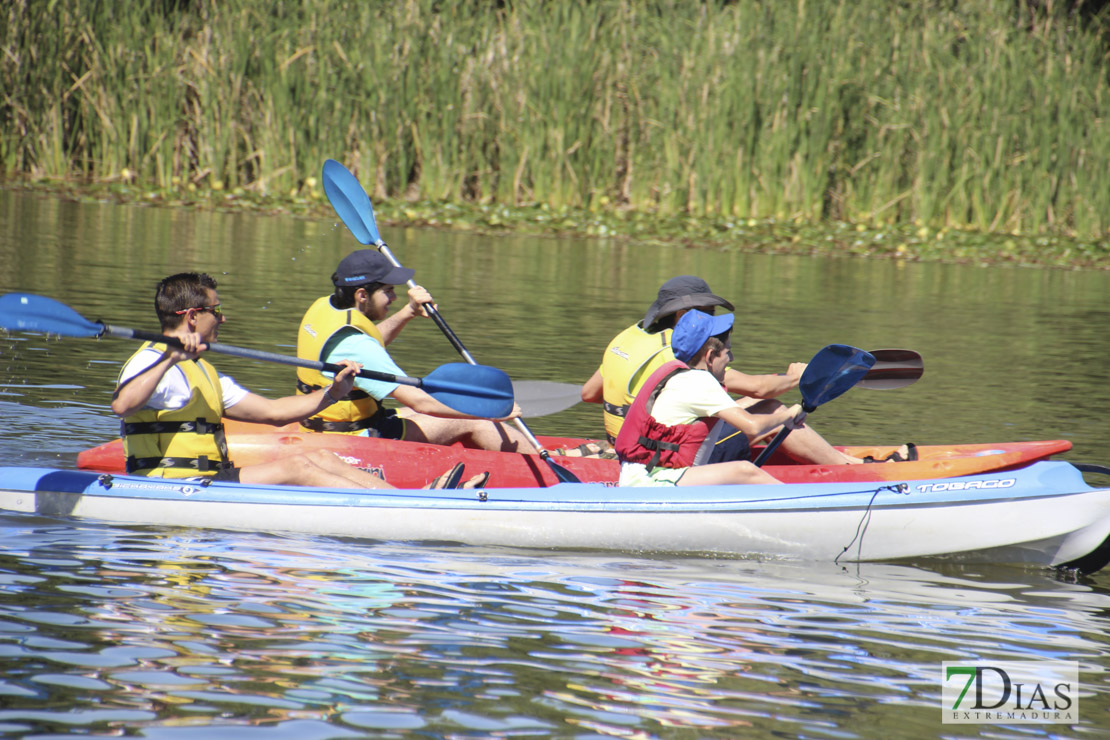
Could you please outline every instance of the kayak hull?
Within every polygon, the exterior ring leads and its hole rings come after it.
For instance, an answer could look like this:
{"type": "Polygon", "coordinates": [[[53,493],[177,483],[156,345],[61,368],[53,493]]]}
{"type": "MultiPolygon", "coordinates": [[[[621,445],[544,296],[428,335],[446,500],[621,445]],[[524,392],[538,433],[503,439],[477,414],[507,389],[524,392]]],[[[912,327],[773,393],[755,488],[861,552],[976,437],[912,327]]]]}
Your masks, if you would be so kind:
{"type": "Polygon", "coordinates": [[[546,488],[512,488],[472,490],[352,490],[214,483],[206,486],[186,481],[31,468],[0,468],[0,509],[132,524],[300,533],[388,541],[440,541],[536,549],[562,548],[698,554],[846,562],[946,557],[971,562],[1022,563],[1056,567],[1081,563],[1084,571],[1098,570],[1110,559],[1110,489],[1090,487],[1074,465],[1049,460],[1009,471],[945,479],[902,480],[894,484],[825,483],[664,488],[615,488],[597,484],[561,484],[546,488]]]}
{"type": "MultiPolygon", "coordinates": [[[[304,433],[294,425],[279,428],[229,421],[226,428],[231,459],[240,467],[266,462],[302,452],[329,450],[355,466],[375,471],[391,484],[403,488],[418,488],[459,461],[465,463],[469,475],[491,471],[490,487],[504,488],[550,486],[559,483],[548,465],[535,455],[367,438],[348,435],[304,433]]],[[[1013,468],[1068,451],[1072,443],[1062,440],[985,444],[918,446],[919,461],[861,465],[797,465],[778,452],[764,469],[779,480],[789,483],[855,481],[880,481],[948,477],[1013,468]]],[[[620,465],[614,460],[561,456],[552,457],[584,482],[616,483],[620,465]]],[[[77,468],[112,473],[124,473],[123,445],[118,439],[79,453],[77,468]]],[[[838,448],[860,457],[871,455],[879,460],[897,449],[897,445],[838,448]]],[[[584,439],[541,437],[540,441],[548,449],[577,447],[584,439]]]]}

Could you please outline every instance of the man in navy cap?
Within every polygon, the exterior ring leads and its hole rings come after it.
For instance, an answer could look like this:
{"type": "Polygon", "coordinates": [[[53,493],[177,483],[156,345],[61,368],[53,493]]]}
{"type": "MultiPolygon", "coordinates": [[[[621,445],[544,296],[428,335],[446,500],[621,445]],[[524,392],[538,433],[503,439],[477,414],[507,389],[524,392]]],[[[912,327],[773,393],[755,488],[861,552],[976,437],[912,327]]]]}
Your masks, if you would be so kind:
{"type": "MultiPolygon", "coordinates": [[[[624,330],[607,347],[600,367],[584,385],[581,396],[584,401],[603,404],[605,429],[610,441],[615,440],[622,426],[625,415],[645,380],[664,363],[676,359],[671,344],[672,331],[681,318],[691,312],[702,312],[711,315],[718,306],[730,311],[734,310],[733,304],[712,292],[706,281],[695,276],[683,275],[669,279],[662,285],[642,321],[624,330]]],[[[807,363],[794,362],[789,365],[785,374],[750,375],[727,367],[722,381],[728,392],[744,397],[735,403],[753,415],[774,415],[782,406],[777,397],[797,387],[807,363]]],[[[864,461],[833,448],[811,427],[806,426],[787,437],[782,446],[783,451],[798,461],[817,464],[852,464],[864,461]]],[[[739,437],[729,432],[715,448],[713,460],[732,460],[742,455],[745,446],[739,437]]]]}
{"type": "MultiPolygon", "coordinates": [[[[298,334],[298,358],[334,363],[339,358],[354,360],[367,369],[402,376],[406,374],[391,358],[386,348],[412,318],[429,316],[423,305],[434,301],[421,285],[409,288],[407,304],[390,316],[387,311],[396,298],[395,286],[409,282],[415,271],[394,265],[376,250],[363,248],[342,259],[332,277],[334,294],[317,299],[303,317],[298,334]]],[[[307,430],[407,440],[449,445],[459,441],[469,447],[494,450],[532,452],[532,447],[518,430],[500,423],[520,416],[519,406],[510,416],[497,420],[475,419],[447,406],[417,387],[358,377],[353,391],[302,424],[307,430]],[[385,398],[392,397],[405,406],[399,412],[381,405],[385,398]]],[[[317,370],[299,368],[297,392],[308,393],[331,382],[330,377],[317,370]]]]}
{"type": "Polygon", "coordinates": [[[710,463],[717,438],[725,422],[738,430],[746,445],[781,425],[793,426],[793,420],[801,414],[801,406],[783,407],[767,414],[751,414],[737,405],[722,385],[731,355],[732,315],[714,316],[698,311],[687,311],[675,325],[670,344],[675,359],[665,362],[647,378],[626,415],[614,447],[622,464],[619,485],[624,486],[674,486],[755,483],[779,483],[776,479],[746,459],[710,463]]]}

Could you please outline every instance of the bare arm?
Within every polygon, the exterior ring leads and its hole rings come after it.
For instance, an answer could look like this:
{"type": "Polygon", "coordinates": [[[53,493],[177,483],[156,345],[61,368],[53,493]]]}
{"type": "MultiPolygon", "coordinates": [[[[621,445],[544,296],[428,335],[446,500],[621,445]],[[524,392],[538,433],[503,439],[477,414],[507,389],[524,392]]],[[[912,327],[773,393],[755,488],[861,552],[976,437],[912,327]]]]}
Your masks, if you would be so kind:
{"type": "Polygon", "coordinates": [[[430,293],[421,286],[416,286],[408,290],[409,303],[390,316],[378,323],[377,327],[382,335],[384,345],[388,346],[399,334],[406,324],[417,316],[428,317],[424,304],[429,303],[435,305],[430,293]]]}
{"type": "Polygon", "coordinates": [[[239,402],[225,410],[225,416],[236,420],[263,423],[279,426],[308,418],[318,413],[350,392],[359,364],[347,360],[338,363],[345,366],[336,376],[332,384],[309,394],[289,396],[278,399],[269,399],[250,392],[239,402]]]}
{"type": "Polygon", "coordinates": [[[800,414],[802,410],[800,403],[790,407],[782,407],[771,414],[752,415],[737,406],[730,407],[716,414],[715,416],[732,425],[741,431],[748,437],[749,441],[758,439],[777,427],[788,422],[800,414]]]}
{"type": "Polygon", "coordinates": [[[603,379],[599,368],[582,387],[581,394],[582,401],[592,403],[603,403],[603,379]]]}
{"type": "Polygon", "coordinates": [[[197,356],[178,349],[170,349],[154,364],[132,377],[116,388],[111,405],[112,411],[122,418],[132,415],[143,408],[154,393],[165,374],[179,362],[197,356]]]}
{"type": "Polygon", "coordinates": [[[806,367],[806,363],[791,363],[786,374],[749,375],[730,368],[726,370],[724,384],[727,390],[733,394],[762,399],[774,398],[796,388],[806,367]]]}
{"type": "MultiPolygon", "coordinates": [[[[390,395],[404,405],[419,413],[442,418],[464,419],[481,418],[468,415],[447,406],[436,399],[422,389],[407,385],[399,385],[390,395]]],[[[506,421],[518,418],[521,414],[521,408],[515,402],[511,415],[495,420],[496,421],[506,421]]]]}

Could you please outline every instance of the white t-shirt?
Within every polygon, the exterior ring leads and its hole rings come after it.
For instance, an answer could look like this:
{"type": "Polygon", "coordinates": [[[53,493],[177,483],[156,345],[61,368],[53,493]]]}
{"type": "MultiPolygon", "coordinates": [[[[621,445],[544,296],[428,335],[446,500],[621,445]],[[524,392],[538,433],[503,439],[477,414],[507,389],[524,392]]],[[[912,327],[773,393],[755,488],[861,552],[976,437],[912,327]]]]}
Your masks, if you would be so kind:
{"type": "MultiPolygon", "coordinates": [[[[672,377],[660,392],[651,410],[651,416],[661,423],[670,426],[690,423],[701,417],[711,417],[723,410],[735,406],[735,402],[711,373],[704,370],[689,370],[672,377]]],[[[676,486],[687,468],[656,467],[648,474],[645,464],[624,462],[621,467],[618,485],[623,487],[676,486]]],[[[711,454],[720,432],[721,424],[714,424],[708,436],[695,455],[694,465],[703,464],[711,454]]]]}
{"type": "MultiPolygon", "coordinates": [[[[176,365],[165,373],[145,407],[162,410],[174,410],[182,408],[188,403],[191,393],[183,370],[176,365]]],[[[121,384],[158,362],[162,356],[161,352],[151,348],[142,350],[131,358],[125,366],[120,377],[121,384]]],[[[239,385],[229,376],[218,373],[224,407],[229,408],[243,399],[250,392],[239,385]]]]}
{"type": "Polygon", "coordinates": [[[711,417],[723,410],[735,406],[735,402],[711,373],[705,370],[690,370],[679,374],[671,378],[659,394],[651,411],[651,416],[661,423],[670,426],[690,423],[701,417],[711,417]]]}

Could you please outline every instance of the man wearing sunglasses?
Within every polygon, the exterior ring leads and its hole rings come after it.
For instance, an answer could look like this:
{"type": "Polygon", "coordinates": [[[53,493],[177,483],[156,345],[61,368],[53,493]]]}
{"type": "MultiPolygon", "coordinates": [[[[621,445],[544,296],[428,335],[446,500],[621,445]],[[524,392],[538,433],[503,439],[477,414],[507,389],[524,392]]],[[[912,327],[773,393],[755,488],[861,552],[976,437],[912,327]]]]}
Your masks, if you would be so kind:
{"type": "MultiPolygon", "coordinates": [[[[236,467],[229,458],[222,418],[279,426],[313,416],[350,392],[359,364],[345,359],[336,363],[344,366],[331,383],[310,394],[270,399],[251,393],[200,357],[204,350],[218,339],[219,329],[225,321],[215,279],[204,273],[180,273],[161,280],[156,289],[155,306],[163,334],[180,340],[182,349],[147,342],[126,362],[113,397],[112,410],[123,419],[121,429],[129,474],[170,478],[205,478],[218,481],[348,488],[395,488],[376,476],[343,462],[332,452],[318,451],[280,458],[272,462],[236,467]]],[[[436,479],[435,487],[457,487],[462,471],[436,479]]]]}

